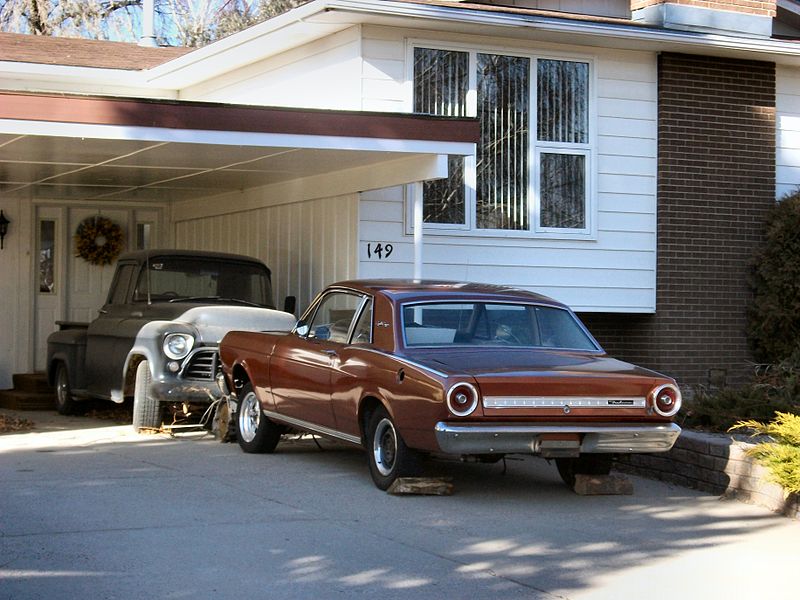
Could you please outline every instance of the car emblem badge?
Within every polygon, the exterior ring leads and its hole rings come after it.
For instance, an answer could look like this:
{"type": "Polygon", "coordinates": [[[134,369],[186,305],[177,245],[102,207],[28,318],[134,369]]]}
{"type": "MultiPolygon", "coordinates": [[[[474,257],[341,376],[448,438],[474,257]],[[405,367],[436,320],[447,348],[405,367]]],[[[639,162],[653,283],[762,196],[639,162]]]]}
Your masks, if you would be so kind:
{"type": "Polygon", "coordinates": [[[569,414],[571,410],[569,405],[564,405],[563,410],[564,414],[569,414]]]}

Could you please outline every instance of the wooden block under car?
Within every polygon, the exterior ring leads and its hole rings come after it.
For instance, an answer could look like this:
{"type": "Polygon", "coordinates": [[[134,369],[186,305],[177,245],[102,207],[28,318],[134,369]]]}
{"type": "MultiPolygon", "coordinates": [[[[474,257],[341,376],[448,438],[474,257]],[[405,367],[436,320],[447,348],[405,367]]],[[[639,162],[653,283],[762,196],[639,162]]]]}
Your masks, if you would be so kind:
{"type": "Polygon", "coordinates": [[[399,478],[393,482],[391,486],[387,489],[387,493],[397,495],[451,495],[453,492],[453,485],[450,478],[434,478],[411,477],[407,478],[399,478]]]}
{"type": "Polygon", "coordinates": [[[574,490],[577,494],[586,496],[591,495],[633,495],[633,484],[626,476],[618,474],[600,475],[575,474],[575,479],[574,490]]]}

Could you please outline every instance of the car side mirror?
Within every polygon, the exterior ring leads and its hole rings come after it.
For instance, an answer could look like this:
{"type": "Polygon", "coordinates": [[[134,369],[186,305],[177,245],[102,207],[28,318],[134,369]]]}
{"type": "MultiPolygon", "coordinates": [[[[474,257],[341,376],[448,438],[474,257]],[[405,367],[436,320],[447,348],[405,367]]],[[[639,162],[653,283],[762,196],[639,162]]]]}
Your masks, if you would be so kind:
{"type": "Polygon", "coordinates": [[[296,296],[286,296],[284,300],[283,311],[291,314],[295,314],[296,306],[296,296]]]}
{"type": "Polygon", "coordinates": [[[294,331],[298,336],[302,337],[306,337],[308,334],[310,329],[307,323],[303,321],[299,321],[296,326],[294,331]]]}

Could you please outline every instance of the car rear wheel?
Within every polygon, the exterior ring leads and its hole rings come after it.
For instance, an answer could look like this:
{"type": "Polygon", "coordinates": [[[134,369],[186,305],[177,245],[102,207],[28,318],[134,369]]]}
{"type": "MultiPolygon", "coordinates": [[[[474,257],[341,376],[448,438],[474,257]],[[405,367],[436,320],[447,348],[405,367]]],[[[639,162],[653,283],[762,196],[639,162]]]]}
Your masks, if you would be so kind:
{"type": "Polygon", "coordinates": [[[136,431],[147,429],[158,429],[161,425],[161,406],[157,398],[154,397],[151,391],[152,378],[149,367],[149,361],[143,360],[138,364],[135,379],[133,413],[133,426],[136,431]]]}
{"type": "Polygon", "coordinates": [[[239,397],[236,410],[233,419],[236,424],[237,432],[237,438],[240,448],[247,453],[273,453],[280,439],[282,431],[281,427],[276,424],[263,414],[259,401],[249,381],[242,388],[238,395],[239,397]]]}
{"type": "Polygon", "coordinates": [[[414,475],[418,470],[418,453],[408,448],[396,428],[390,416],[384,407],[380,405],[370,416],[367,423],[367,450],[370,473],[375,484],[380,490],[387,490],[396,479],[414,475]]]}
{"type": "Polygon", "coordinates": [[[574,488],[576,475],[580,474],[587,475],[608,475],[611,469],[613,456],[612,454],[585,454],[575,458],[556,458],[556,464],[559,474],[564,482],[571,488],[574,488]]]}
{"type": "Polygon", "coordinates": [[[58,363],[56,370],[55,381],[56,403],[56,409],[59,414],[64,415],[68,415],[75,414],[78,409],[78,403],[73,399],[67,366],[63,363],[58,363]]]}

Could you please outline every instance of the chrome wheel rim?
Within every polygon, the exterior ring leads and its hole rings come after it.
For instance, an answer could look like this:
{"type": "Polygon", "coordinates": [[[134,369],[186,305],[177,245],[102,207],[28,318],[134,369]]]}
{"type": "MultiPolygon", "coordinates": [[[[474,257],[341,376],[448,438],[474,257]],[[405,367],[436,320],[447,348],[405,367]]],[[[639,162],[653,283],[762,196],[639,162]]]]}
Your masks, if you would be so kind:
{"type": "Polygon", "coordinates": [[[395,465],[397,454],[397,439],[395,429],[390,419],[384,418],[378,424],[375,430],[373,441],[373,450],[374,462],[380,474],[384,476],[390,475],[395,465]]]}
{"type": "Polygon", "coordinates": [[[257,398],[254,392],[250,391],[240,402],[238,421],[239,427],[239,433],[245,442],[252,442],[255,438],[259,426],[261,415],[260,406],[257,398]]]}
{"type": "Polygon", "coordinates": [[[64,405],[69,399],[68,394],[68,381],[65,370],[62,368],[58,370],[58,375],[56,385],[57,400],[60,405],[64,405]]]}

